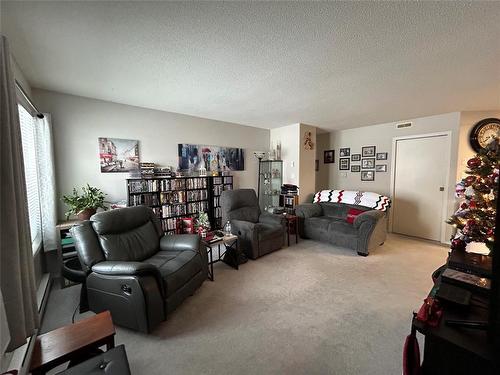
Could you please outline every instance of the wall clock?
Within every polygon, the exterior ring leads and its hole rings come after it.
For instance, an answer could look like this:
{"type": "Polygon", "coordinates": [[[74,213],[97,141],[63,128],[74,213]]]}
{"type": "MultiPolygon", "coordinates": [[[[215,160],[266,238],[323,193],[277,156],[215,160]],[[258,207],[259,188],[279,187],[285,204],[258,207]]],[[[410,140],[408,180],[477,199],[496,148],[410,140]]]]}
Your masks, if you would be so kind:
{"type": "Polygon", "coordinates": [[[494,138],[500,138],[500,119],[494,118],[488,118],[480,121],[475,125],[471,131],[470,136],[470,144],[473,149],[477,152],[486,147],[490,141],[494,138]]]}

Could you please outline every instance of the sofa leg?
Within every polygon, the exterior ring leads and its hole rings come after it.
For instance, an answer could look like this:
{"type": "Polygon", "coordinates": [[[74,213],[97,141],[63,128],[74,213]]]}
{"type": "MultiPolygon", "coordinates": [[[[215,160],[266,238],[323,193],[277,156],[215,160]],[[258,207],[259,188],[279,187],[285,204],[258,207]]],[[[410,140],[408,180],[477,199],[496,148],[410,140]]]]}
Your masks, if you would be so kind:
{"type": "Polygon", "coordinates": [[[368,253],[363,253],[358,251],[357,253],[359,256],[363,256],[364,257],[368,256],[368,253]]]}

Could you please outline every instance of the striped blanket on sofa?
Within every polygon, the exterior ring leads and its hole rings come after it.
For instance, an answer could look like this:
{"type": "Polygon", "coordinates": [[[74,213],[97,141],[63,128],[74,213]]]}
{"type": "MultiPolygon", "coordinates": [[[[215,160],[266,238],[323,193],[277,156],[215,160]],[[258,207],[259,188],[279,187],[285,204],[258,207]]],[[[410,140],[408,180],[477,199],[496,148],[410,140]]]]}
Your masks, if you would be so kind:
{"type": "Polygon", "coordinates": [[[335,202],[362,206],[381,211],[387,211],[391,204],[390,198],[373,192],[352,191],[344,190],[323,190],[318,192],[314,196],[313,203],[326,202],[335,202]]]}

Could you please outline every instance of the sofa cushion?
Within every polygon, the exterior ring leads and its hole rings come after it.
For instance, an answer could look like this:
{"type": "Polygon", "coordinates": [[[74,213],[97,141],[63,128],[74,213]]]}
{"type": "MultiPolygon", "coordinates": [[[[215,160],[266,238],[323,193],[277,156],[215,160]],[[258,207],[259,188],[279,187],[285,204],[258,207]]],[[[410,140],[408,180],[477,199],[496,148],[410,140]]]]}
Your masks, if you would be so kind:
{"type": "Polygon", "coordinates": [[[148,220],[145,224],[125,232],[105,234],[98,234],[98,238],[107,261],[141,261],[152,256],[159,250],[159,239],[154,224],[148,220]]]}
{"type": "Polygon", "coordinates": [[[356,217],[366,211],[362,210],[353,208],[350,208],[347,212],[346,221],[347,223],[352,224],[353,224],[356,217]]]}
{"type": "Polygon", "coordinates": [[[324,217],[325,216],[332,217],[332,218],[344,220],[346,218],[349,207],[347,205],[339,203],[334,203],[326,202],[324,203],[318,203],[321,205],[324,217]]]}
{"type": "Polygon", "coordinates": [[[329,227],[332,222],[336,221],[336,219],[330,217],[324,216],[317,217],[313,217],[309,218],[304,221],[304,231],[307,236],[312,238],[324,240],[328,240],[329,236],[328,231],[329,231],[329,227]]]}
{"type": "Polygon", "coordinates": [[[202,271],[201,256],[195,251],[185,250],[183,251],[160,251],[143,262],[155,265],[158,268],[166,286],[167,296],[170,296],[183,286],[200,271],[202,271]]]}

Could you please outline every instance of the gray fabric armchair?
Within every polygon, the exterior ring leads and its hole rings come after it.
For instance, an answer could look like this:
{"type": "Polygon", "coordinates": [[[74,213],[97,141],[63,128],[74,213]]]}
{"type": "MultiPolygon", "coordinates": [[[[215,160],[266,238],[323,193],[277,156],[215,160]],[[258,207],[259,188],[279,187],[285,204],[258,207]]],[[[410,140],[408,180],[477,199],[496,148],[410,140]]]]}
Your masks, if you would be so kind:
{"type": "Polygon", "coordinates": [[[331,202],[324,202],[320,203],[310,203],[302,204],[296,207],[296,213],[299,218],[299,233],[303,237],[331,243],[340,246],[350,248],[357,251],[358,255],[367,256],[371,250],[384,243],[387,235],[387,217],[386,212],[375,210],[362,206],[331,202]],[[364,211],[355,218],[352,224],[346,221],[347,214],[350,208],[353,208],[364,211]]]}
{"type": "Polygon", "coordinates": [[[274,215],[267,213],[261,213],[258,203],[257,197],[253,189],[237,189],[239,190],[224,191],[221,196],[222,215],[223,223],[231,222],[232,233],[238,236],[241,249],[245,252],[246,256],[252,259],[256,259],[264,255],[282,248],[284,243],[285,223],[285,219],[278,215],[274,215]]]}
{"type": "Polygon", "coordinates": [[[149,207],[140,206],[114,210],[93,215],[90,219],[71,229],[75,242],[75,246],[83,269],[87,274],[86,282],[89,308],[96,313],[110,309],[114,322],[119,325],[144,332],[149,332],[186,298],[194,293],[207,277],[208,273],[207,254],[197,235],[169,235],[163,236],[158,219],[149,207]]]}

